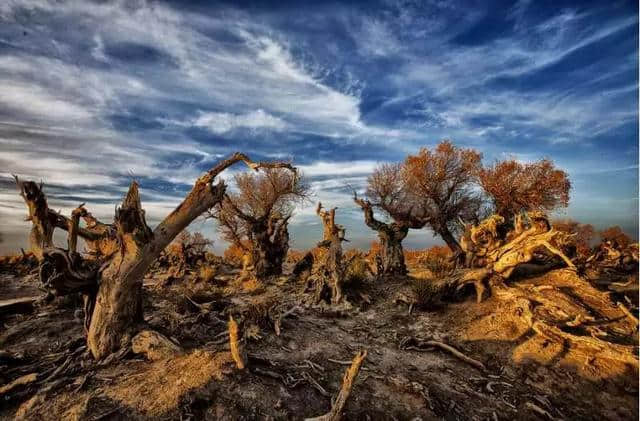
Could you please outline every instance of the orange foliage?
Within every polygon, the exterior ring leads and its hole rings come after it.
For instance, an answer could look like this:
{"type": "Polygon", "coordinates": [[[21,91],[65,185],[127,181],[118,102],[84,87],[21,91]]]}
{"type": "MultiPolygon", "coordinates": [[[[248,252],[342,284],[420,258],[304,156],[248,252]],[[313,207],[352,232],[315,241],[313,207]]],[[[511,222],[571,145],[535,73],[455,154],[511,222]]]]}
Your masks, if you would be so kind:
{"type": "Polygon", "coordinates": [[[480,170],[482,154],[472,149],[467,149],[454,146],[450,141],[442,141],[432,150],[423,147],[417,155],[409,155],[406,159],[404,165],[404,180],[406,187],[417,201],[421,202],[421,219],[453,249],[458,250],[459,246],[452,233],[456,227],[459,217],[469,221],[476,217],[481,204],[481,200],[473,189],[473,183],[476,175],[480,170]]]}
{"type": "Polygon", "coordinates": [[[452,255],[452,252],[449,247],[445,246],[433,246],[427,249],[417,250],[405,250],[404,253],[405,257],[405,261],[409,264],[425,264],[432,261],[437,260],[444,261],[450,259],[452,255]]]}
{"type": "Polygon", "coordinates": [[[286,261],[292,264],[296,263],[305,256],[306,252],[304,251],[297,250],[293,249],[289,249],[287,254],[286,261]]]}
{"type": "Polygon", "coordinates": [[[571,235],[571,244],[575,246],[575,250],[578,255],[587,256],[591,253],[591,244],[595,235],[595,230],[593,226],[589,224],[583,224],[571,219],[563,219],[561,220],[554,220],[552,223],[553,228],[571,235]]]}
{"type": "Polygon", "coordinates": [[[571,185],[566,172],[556,168],[553,162],[547,158],[533,163],[523,163],[513,160],[501,161],[480,170],[478,174],[479,182],[491,199],[495,208],[495,212],[506,218],[510,218],[523,210],[541,210],[550,211],[559,207],[567,207],[569,200],[569,193],[571,185]]]}
{"type": "Polygon", "coordinates": [[[617,243],[623,249],[630,245],[633,241],[630,236],[625,233],[619,226],[613,226],[599,232],[600,237],[602,242],[609,241],[617,243]]]}
{"type": "Polygon", "coordinates": [[[381,245],[378,241],[372,241],[370,248],[366,256],[367,261],[372,264],[375,263],[376,258],[379,253],[380,253],[381,245]]]}
{"type": "Polygon", "coordinates": [[[242,243],[242,247],[236,244],[231,244],[224,252],[223,257],[226,262],[232,265],[237,266],[241,266],[243,262],[243,256],[251,249],[250,244],[247,240],[242,243]]]}

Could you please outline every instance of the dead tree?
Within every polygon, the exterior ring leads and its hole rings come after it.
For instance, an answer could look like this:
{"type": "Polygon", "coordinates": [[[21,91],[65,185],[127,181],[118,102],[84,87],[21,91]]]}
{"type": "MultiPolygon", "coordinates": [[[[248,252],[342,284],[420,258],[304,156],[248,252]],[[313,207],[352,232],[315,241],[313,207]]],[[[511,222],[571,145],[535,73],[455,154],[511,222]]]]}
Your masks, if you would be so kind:
{"type": "Polygon", "coordinates": [[[420,201],[423,222],[445,241],[451,250],[458,256],[462,256],[463,252],[454,234],[459,228],[457,219],[472,220],[476,218],[482,203],[480,196],[474,192],[473,184],[481,163],[481,154],[474,150],[456,147],[450,141],[442,141],[433,151],[423,147],[418,154],[408,156],[405,161],[403,174],[406,187],[416,200],[420,201]]]}
{"type": "Polygon", "coordinates": [[[308,188],[293,167],[266,169],[261,175],[241,174],[234,177],[239,192],[226,194],[223,201],[218,204],[212,214],[218,221],[220,229],[225,239],[241,248],[251,257],[250,268],[253,275],[260,279],[281,274],[283,265],[289,246],[288,222],[292,215],[294,204],[306,198],[308,188]],[[246,247],[247,239],[250,249],[246,247]]]}
{"type": "Polygon", "coordinates": [[[535,253],[542,251],[560,258],[567,267],[575,270],[575,264],[562,252],[560,244],[565,241],[566,234],[553,229],[548,219],[544,213],[531,211],[528,215],[530,222],[529,227],[509,241],[505,242],[498,234],[498,225],[504,223],[504,218],[498,215],[493,215],[471,229],[471,237],[474,252],[472,268],[464,272],[460,279],[462,285],[469,283],[475,284],[478,302],[480,302],[485,288],[484,281],[493,275],[502,280],[508,279],[517,267],[533,260],[535,253]]]}
{"type": "MultiPolygon", "coordinates": [[[[116,209],[113,227],[118,252],[104,258],[100,265],[92,266],[91,277],[81,277],[83,287],[90,285],[97,289],[95,304],[90,321],[87,339],[88,346],[96,360],[103,358],[126,344],[142,323],[142,280],[149,267],[171,241],[196,218],[222,201],[227,187],[223,181],[213,184],[218,175],[233,164],[243,161],[253,170],[264,168],[286,168],[291,171],[296,171],[289,163],[254,163],[245,154],[237,153],[220,162],[196,181],[194,186],[179,206],[173,211],[153,230],[148,227],[140,201],[137,183],[133,182],[120,207],[116,209]]],[[[31,243],[33,251],[43,256],[52,248],[51,235],[55,227],[69,230],[70,220],[55,213],[48,208],[41,188],[34,182],[21,182],[16,178],[22,195],[27,205],[32,223],[31,243]]],[[[54,281],[68,290],[74,290],[76,280],[76,268],[90,260],[80,258],[81,264],[74,262],[74,253],[56,248],[52,253],[56,258],[52,260],[50,269],[45,275],[45,282],[54,281]]],[[[104,237],[90,230],[78,228],[78,235],[89,240],[98,240],[104,237]]]]}
{"type": "Polygon", "coordinates": [[[323,224],[323,238],[325,235],[329,237],[318,243],[318,247],[327,249],[324,260],[321,264],[321,278],[317,284],[315,293],[317,302],[321,299],[326,279],[330,280],[329,285],[331,292],[331,304],[337,304],[343,301],[342,285],[345,273],[345,266],[343,260],[342,241],[349,241],[345,239],[345,230],[343,226],[335,223],[335,213],[337,208],[333,208],[328,211],[323,210],[322,204],[319,201],[316,213],[321,217],[323,224]]]}
{"type": "Polygon", "coordinates": [[[322,241],[330,240],[333,234],[333,230],[335,227],[335,212],[337,209],[337,207],[327,210],[323,209],[321,202],[318,202],[316,213],[321,219],[323,227],[323,234],[322,241]]]}

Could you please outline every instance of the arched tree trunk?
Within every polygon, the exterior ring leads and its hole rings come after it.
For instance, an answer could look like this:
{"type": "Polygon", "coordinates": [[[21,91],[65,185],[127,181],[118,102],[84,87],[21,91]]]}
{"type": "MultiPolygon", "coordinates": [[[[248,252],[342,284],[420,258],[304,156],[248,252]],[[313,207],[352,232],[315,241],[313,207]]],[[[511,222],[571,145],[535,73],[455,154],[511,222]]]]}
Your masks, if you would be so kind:
{"type": "Polygon", "coordinates": [[[400,222],[384,223],[376,219],[373,212],[373,205],[368,201],[360,199],[354,196],[354,201],[363,209],[366,225],[377,232],[381,243],[380,254],[380,275],[405,275],[407,272],[402,244],[408,233],[409,225],[400,222]]]}

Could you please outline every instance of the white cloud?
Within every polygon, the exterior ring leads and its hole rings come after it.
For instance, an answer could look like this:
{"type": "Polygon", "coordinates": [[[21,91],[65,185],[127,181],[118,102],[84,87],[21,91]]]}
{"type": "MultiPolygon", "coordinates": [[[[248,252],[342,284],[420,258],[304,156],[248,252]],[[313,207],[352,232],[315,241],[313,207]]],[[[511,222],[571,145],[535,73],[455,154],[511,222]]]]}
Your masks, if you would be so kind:
{"type": "Polygon", "coordinates": [[[297,167],[307,176],[340,175],[363,174],[368,174],[373,172],[378,163],[374,161],[362,160],[364,161],[355,161],[335,162],[319,161],[312,164],[304,165],[298,165],[297,167]]]}
{"type": "Polygon", "coordinates": [[[281,119],[265,112],[261,109],[244,114],[235,114],[220,112],[201,112],[199,116],[192,121],[193,126],[205,128],[214,133],[220,134],[228,132],[238,128],[257,129],[267,129],[279,131],[285,129],[286,123],[281,119]]]}

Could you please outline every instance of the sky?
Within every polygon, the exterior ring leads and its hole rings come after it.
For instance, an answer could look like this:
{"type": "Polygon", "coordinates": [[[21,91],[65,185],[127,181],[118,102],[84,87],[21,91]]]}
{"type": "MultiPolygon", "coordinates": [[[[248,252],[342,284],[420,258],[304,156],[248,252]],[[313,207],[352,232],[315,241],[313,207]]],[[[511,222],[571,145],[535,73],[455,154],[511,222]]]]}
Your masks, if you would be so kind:
{"type": "MultiPolygon", "coordinates": [[[[291,159],[308,178],[313,192],[312,201],[296,209],[291,228],[292,247],[303,249],[313,246],[321,236],[321,224],[314,212],[315,201],[338,207],[337,220],[346,226],[350,246],[367,247],[376,234],[364,225],[362,213],[351,201],[351,188],[363,191],[367,176],[379,163],[399,161],[423,147],[432,147],[444,138],[482,152],[486,163],[512,158],[527,162],[547,157],[569,173],[573,185],[570,206],[556,214],[600,227],[619,225],[638,238],[638,1],[524,1],[510,2],[474,1],[289,2],[127,1],[1,0],[0,8],[0,254],[26,247],[29,223],[24,221],[27,212],[10,175],[44,181],[50,207],[67,214],[81,202],[105,223],[113,219],[114,209],[133,178],[139,182],[149,225],[155,225],[179,203],[198,176],[233,151],[244,151],[257,160],[291,159]]],[[[413,249],[441,243],[428,229],[412,231],[404,244],[413,249]]],[[[198,219],[190,227],[214,239],[217,251],[225,247],[211,220],[198,219]]]]}

